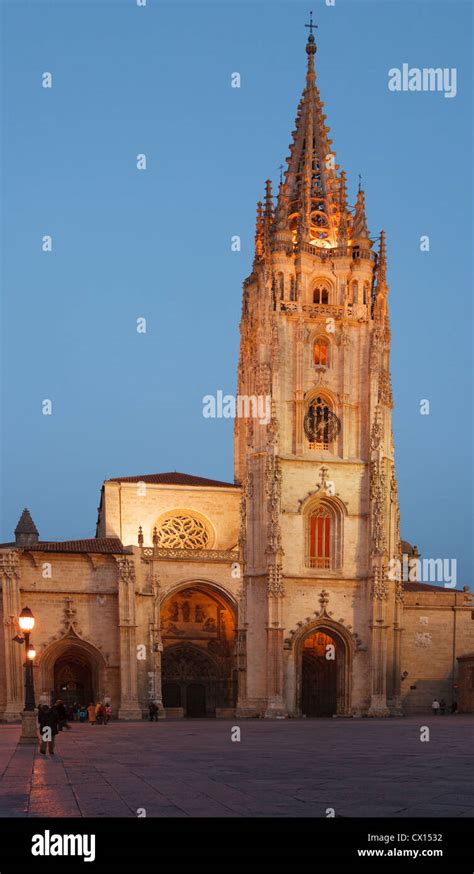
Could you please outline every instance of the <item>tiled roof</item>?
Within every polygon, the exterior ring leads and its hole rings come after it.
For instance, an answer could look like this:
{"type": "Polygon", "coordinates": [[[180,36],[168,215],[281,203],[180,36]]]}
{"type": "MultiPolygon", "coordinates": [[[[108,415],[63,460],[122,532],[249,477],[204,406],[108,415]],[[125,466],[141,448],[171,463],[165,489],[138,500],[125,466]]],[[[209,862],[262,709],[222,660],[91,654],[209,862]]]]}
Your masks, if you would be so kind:
{"type": "MultiPolygon", "coordinates": [[[[95,538],[57,542],[45,542],[39,541],[30,547],[23,547],[29,550],[51,552],[82,553],[125,554],[129,554],[131,550],[123,546],[119,538],[104,537],[102,538],[95,538]]],[[[15,542],[0,544],[0,548],[18,548],[15,542]]]]}
{"type": "Polygon", "coordinates": [[[226,488],[241,488],[236,484],[182,473],[176,472],[171,472],[152,474],[148,474],[140,476],[131,476],[110,478],[107,482],[119,482],[124,483],[128,482],[132,483],[143,482],[153,484],[160,484],[186,486],[206,486],[226,488]]]}
{"type": "Polygon", "coordinates": [[[447,593],[455,591],[460,591],[459,589],[449,588],[443,586],[439,586],[418,582],[403,582],[403,589],[408,592],[421,592],[425,591],[430,592],[447,593]]]}

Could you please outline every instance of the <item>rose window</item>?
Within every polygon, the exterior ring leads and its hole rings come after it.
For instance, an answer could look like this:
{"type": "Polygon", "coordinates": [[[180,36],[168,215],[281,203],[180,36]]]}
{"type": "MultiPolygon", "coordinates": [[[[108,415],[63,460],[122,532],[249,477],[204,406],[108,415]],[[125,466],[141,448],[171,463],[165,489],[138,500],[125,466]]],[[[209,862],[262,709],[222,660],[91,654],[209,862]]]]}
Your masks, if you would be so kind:
{"type": "Polygon", "coordinates": [[[158,537],[158,548],[173,549],[179,548],[186,549],[202,549],[207,547],[209,542],[209,533],[205,526],[201,521],[194,517],[189,515],[180,514],[166,519],[161,523],[157,533],[158,537]]]}

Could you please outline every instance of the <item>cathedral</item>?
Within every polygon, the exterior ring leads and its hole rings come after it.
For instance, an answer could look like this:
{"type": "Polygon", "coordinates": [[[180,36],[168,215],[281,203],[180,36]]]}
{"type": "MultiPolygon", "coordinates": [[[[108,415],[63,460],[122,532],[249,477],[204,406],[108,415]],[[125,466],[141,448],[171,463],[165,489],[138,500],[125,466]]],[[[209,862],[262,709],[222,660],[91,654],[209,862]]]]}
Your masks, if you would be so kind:
{"type": "Polygon", "coordinates": [[[36,705],[59,697],[69,704],[108,700],[117,719],[143,719],[154,700],[161,718],[199,717],[248,718],[395,716],[428,712],[435,696],[463,712],[474,712],[474,608],[470,591],[410,581],[391,571],[403,557],[418,558],[417,549],[401,539],[393,438],[386,242],[384,232],[372,240],[367,225],[364,192],[359,189],[354,210],[348,206],[345,174],[336,162],[315,75],[316,42],[311,27],[306,46],[307,70],[285,173],[275,197],[267,181],[263,202],[257,205],[254,266],[244,282],[235,427],[235,482],[223,482],[178,472],[120,476],[103,482],[95,538],[59,542],[43,541],[28,510],[23,511],[11,542],[0,545],[2,632],[0,651],[0,720],[19,721],[24,705],[24,650],[17,642],[19,613],[27,606],[35,616],[33,673],[36,705]]]}

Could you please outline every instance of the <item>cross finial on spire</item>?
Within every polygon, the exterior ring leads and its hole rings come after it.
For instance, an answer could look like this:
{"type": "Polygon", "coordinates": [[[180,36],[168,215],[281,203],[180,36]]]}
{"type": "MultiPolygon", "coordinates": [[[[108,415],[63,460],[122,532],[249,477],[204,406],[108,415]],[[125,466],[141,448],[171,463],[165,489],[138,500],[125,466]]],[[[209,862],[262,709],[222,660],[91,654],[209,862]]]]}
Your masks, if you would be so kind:
{"type": "Polygon", "coordinates": [[[313,21],[312,15],[313,15],[312,11],[310,11],[310,22],[309,24],[305,24],[305,27],[310,29],[310,36],[314,41],[313,33],[314,32],[312,32],[314,28],[318,28],[318,25],[314,24],[313,21]]]}

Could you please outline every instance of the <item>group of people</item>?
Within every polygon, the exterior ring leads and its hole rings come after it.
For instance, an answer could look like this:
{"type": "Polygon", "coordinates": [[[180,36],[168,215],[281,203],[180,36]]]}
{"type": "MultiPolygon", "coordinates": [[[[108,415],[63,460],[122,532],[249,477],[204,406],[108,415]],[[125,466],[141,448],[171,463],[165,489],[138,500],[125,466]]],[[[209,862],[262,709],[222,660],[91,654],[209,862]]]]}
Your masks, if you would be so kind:
{"type": "MultiPolygon", "coordinates": [[[[433,715],[445,715],[447,706],[446,702],[443,697],[440,701],[436,697],[432,702],[432,709],[433,715]]],[[[457,702],[453,700],[450,710],[451,714],[457,714],[457,702]]]]}
{"type": "Polygon", "coordinates": [[[87,707],[83,705],[74,704],[68,707],[58,698],[53,705],[41,704],[38,709],[38,722],[40,737],[40,753],[45,755],[49,748],[50,755],[54,755],[55,739],[58,732],[64,729],[70,730],[69,721],[88,721],[90,725],[98,724],[107,724],[111,717],[111,708],[110,703],[97,702],[95,705],[92,701],[87,707]]]}
{"type": "Polygon", "coordinates": [[[102,702],[98,702],[95,704],[91,702],[88,706],[81,709],[81,714],[80,721],[84,722],[87,714],[87,720],[91,725],[96,724],[107,724],[111,717],[111,708],[109,703],[103,704],[102,702]]]}

